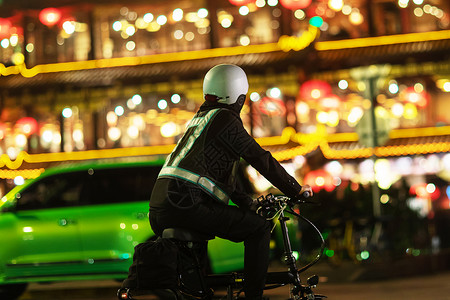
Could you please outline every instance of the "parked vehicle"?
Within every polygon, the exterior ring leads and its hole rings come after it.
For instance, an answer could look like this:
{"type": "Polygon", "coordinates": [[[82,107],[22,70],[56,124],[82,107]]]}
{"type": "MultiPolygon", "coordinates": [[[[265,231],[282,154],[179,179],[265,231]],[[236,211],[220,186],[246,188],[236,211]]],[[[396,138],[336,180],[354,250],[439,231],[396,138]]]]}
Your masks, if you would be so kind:
{"type": "MultiPolygon", "coordinates": [[[[139,243],[154,238],[148,219],[148,204],[153,186],[163,162],[163,160],[139,162],[91,162],[58,167],[46,170],[41,176],[13,189],[0,200],[0,235],[2,239],[0,250],[0,299],[14,299],[22,293],[29,282],[53,282],[67,280],[88,280],[111,279],[123,280],[127,275],[135,247],[139,243]]],[[[208,252],[211,269],[214,273],[227,272],[243,268],[243,245],[220,239],[216,239],[210,243],[208,252]]]]}

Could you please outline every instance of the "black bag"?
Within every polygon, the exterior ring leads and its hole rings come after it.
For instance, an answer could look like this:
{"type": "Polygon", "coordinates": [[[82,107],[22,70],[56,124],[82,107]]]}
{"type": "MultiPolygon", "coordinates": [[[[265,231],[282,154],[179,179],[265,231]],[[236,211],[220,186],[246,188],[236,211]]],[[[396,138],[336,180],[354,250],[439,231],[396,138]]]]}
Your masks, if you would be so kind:
{"type": "Polygon", "coordinates": [[[174,242],[168,239],[162,238],[158,238],[157,240],[144,242],[137,245],[134,249],[133,262],[129,269],[128,277],[122,284],[122,288],[127,288],[140,290],[163,289],[176,289],[178,282],[177,270],[178,260],[178,249],[174,242]]]}

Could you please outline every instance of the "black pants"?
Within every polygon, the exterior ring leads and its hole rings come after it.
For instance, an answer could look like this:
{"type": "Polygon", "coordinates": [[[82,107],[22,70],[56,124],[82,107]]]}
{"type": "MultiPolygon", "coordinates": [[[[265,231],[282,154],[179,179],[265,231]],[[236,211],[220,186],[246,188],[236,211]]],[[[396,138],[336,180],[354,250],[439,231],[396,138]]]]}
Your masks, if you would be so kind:
{"type": "Polygon", "coordinates": [[[271,223],[253,212],[240,209],[235,206],[226,205],[218,202],[199,190],[191,191],[186,190],[186,186],[177,191],[165,189],[172,185],[160,185],[156,184],[150,203],[150,223],[153,230],[159,236],[165,228],[174,227],[185,228],[237,242],[244,242],[245,249],[244,260],[244,289],[247,299],[258,299],[262,297],[269,260],[269,250],[271,223]],[[152,207],[152,202],[162,204],[158,208],[152,207]],[[185,201],[188,195],[191,202],[187,205],[189,201],[185,201]],[[166,202],[161,202],[163,196],[166,202]]]}

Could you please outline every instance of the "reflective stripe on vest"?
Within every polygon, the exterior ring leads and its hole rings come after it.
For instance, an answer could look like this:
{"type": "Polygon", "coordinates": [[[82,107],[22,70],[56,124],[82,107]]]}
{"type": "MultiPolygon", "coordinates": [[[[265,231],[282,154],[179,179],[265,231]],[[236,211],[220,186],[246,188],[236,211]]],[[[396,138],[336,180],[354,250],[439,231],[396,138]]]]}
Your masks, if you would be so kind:
{"type": "Polygon", "coordinates": [[[229,199],[228,195],[221,190],[216,184],[209,179],[184,169],[177,167],[166,166],[162,168],[159,174],[159,177],[174,177],[183,179],[198,185],[208,192],[216,198],[224,203],[228,204],[229,199]]]}
{"type": "Polygon", "coordinates": [[[172,155],[177,152],[178,148],[180,145],[181,140],[172,153],[168,156],[164,165],[157,178],[164,177],[171,177],[180,178],[195,184],[201,187],[215,198],[228,204],[229,199],[228,195],[217,186],[214,182],[207,178],[188,170],[178,167],[178,166],[192,148],[196,140],[201,134],[209,122],[220,109],[213,109],[201,117],[196,117],[191,120],[187,128],[195,127],[195,129],[188,138],[185,144],[179,151],[177,156],[172,161],[172,155]]]}
{"type": "MultiPolygon", "coordinates": [[[[188,140],[177,156],[170,165],[173,166],[177,166],[189,151],[192,147],[195,141],[201,134],[208,123],[212,118],[218,111],[220,109],[215,109],[208,112],[205,116],[201,117],[196,117],[191,120],[187,128],[196,127],[193,133],[189,136],[188,140]]],[[[170,156],[166,162],[166,164],[170,160],[170,156]]]]}

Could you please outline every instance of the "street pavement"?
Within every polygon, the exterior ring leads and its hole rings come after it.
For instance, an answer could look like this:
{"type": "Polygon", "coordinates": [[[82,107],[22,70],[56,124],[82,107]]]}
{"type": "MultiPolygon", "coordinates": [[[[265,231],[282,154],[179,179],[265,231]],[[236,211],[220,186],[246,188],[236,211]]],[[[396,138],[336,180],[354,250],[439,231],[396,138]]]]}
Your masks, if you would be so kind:
{"type": "MultiPolygon", "coordinates": [[[[385,264],[381,267],[374,265],[364,266],[346,263],[338,267],[331,267],[327,262],[321,262],[305,272],[302,277],[302,281],[306,281],[307,277],[315,273],[320,276],[320,281],[314,293],[326,295],[331,300],[388,300],[392,299],[419,300],[450,300],[450,269],[443,270],[434,268],[423,271],[423,266],[419,263],[405,265],[401,263],[385,264]]],[[[79,282],[58,283],[45,285],[37,284],[32,284],[20,300],[110,300],[117,299],[115,294],[121,283],[113,281],[85,281],[79,282]]],[[[264,293],[272,300],[289,299],[289,286],[276,289],[267,291],[264,293]]],[[[274,262],[269,270],[278,271],[285,269],[280,263],[274,262]]],[[[224,292],[218,291],[219,297],[224,292]]]]}

